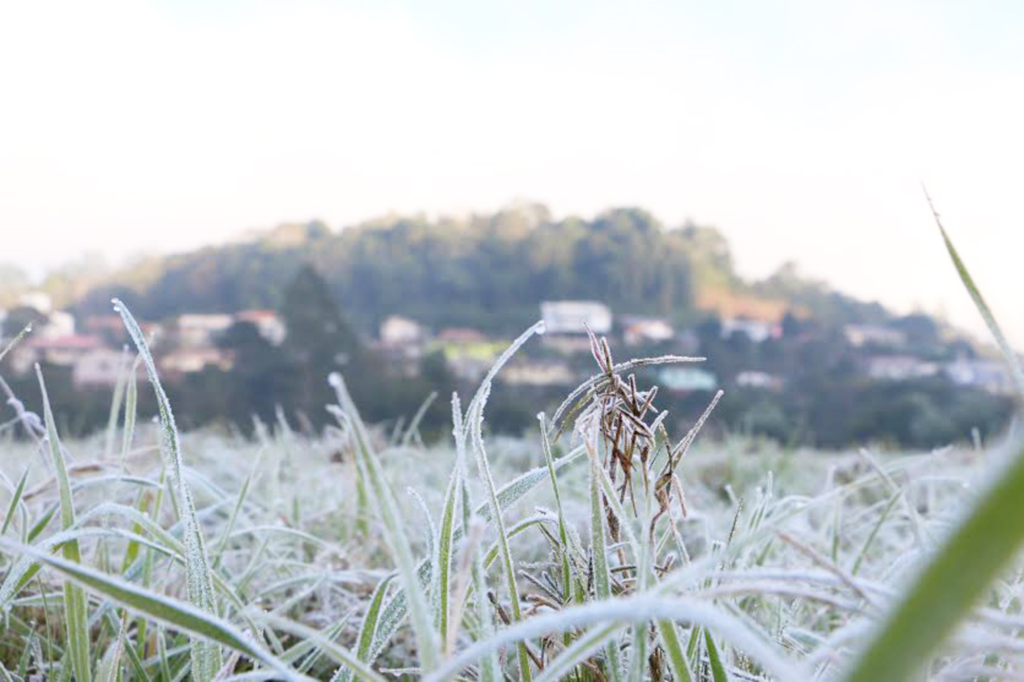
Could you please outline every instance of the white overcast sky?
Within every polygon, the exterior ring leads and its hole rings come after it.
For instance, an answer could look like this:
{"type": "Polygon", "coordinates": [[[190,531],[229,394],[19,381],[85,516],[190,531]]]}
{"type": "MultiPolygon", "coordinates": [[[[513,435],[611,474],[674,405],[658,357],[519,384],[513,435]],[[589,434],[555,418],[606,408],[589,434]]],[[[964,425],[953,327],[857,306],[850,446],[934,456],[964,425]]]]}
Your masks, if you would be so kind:
{"type": "Polygon", "coordinates": [[[115,261],[131,253],[180,250],[231,238],[244,230],[317,217],[337,228],[387,212],[492,210],[518,197],[544,201],[557,214],[591,214],[614,205],[641,205],[670,225],[688,218],[723,229],[744,275],[763,276],[788,259],[841,289],[906,310],[920,307],[977,330],[979,326],[936,235],[919,183],[924,180],[977,279],[1017,344],[1024,345],[1024,318],[1019,297],[1024,281],[1024,2],[526,2],[258,2],[99,0],[61,2],[0,0],[0,258],[37,273],[91,250],[115,261]]]}

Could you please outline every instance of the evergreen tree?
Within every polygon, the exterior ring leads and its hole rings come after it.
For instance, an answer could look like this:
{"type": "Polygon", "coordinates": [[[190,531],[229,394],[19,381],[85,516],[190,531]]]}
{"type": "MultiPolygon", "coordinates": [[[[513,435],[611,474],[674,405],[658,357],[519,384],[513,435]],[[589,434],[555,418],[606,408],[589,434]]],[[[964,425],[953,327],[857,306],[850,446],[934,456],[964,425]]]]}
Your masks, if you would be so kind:
{"type": "Polygon", "coordinates": [[[289,395],[283,402],[290,410],[303,412],[315,426],[319,426],[326,422],[325,406],[334,401],[333,391],[326,380],[329,374],[336,371],[344,373],[349,380],[352,373],[346,370],[357,365],[361,359],[362,351],[357,336],[344,319],[323,277],[309,264],[302,266],[286,289],[279,313],[286,324],[288,334],[283,347],[292,370],[289,395]]]}

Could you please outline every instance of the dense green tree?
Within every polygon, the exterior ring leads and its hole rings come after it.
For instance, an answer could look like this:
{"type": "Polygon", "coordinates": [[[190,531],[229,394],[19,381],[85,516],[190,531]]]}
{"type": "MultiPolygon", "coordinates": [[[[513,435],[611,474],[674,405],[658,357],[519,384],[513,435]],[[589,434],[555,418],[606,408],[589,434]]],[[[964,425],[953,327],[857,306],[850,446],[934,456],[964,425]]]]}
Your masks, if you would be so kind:
{"type": "Polygon", "coordinates": [[[326,380],[332,372],[343,372],[350,380],[355,373],[347,370],[355,368],[365,359],[356,334],[342,317],[340,310],[325,281],[312,265],[304,265],[299,269],[286,289],[280,311],[289,335],[284,350],[292,369],[289,395],[283,397],[290,409],[301,411],[315,424],[325,421],[323,414],[326,405],[333,402],[333,391],[326,380]]]}
{"type": "Polygon", "coordinates": [[[251,322],[238,322],[228,328],[218,341],[218,345],[232,354],[233,366],[231,371],[223,373],[222,381],[229,386],[229,393],[235,398],[226,406],[225,415],[229,420],[245,429],[252,425],[252,417],[257,417],[265,423],[273,423],[277,407],[286,405],[285,401],[289,398],[291,381],[295,375],[284,353],[269,343],[251,322]]]}

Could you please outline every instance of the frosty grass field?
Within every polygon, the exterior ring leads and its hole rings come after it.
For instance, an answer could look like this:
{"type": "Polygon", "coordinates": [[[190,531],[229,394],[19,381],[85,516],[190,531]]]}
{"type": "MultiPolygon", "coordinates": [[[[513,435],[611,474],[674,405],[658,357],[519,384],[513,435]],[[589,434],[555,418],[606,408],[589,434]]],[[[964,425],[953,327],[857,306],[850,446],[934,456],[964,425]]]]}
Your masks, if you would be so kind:
{"type": "MultiPolygon", "coordinates": [[[[362,423],[340,377],[335,375],[337,428],[315,439],[263,424],[255,442],[203,433],[179,434],[142,337],[128,309],[117,304],[151,378],[148,385],[125,381],[115,397],[109,431],[86,440],[61,443],[48,404],[16,406],[32,440],[1,440],[0,680],[33,679],[93,680],[425,679],[432,680],[787,680],[1022,679],[1024,617],[1016,549],[1024,534],[1024,458],[1016,438],[920,453],[787,451],[739,438],[703,443],[697,431],[670,435],[660,419],[655,392],[629,379],[638,363],[681,361],[666,357],[616,364],[608,347],[594,338],[595,376],[523,441],[487,437],[486,420],[491,374],[469,401],[454,400],[452,441],[424,448],[414,429],[388,436],[362,423]],[[137,390],[157,391],[160,423],[135,423],[137,390]]],[[[1004,348],[1001,334],[950,243],[956,268],[1004,348]]],[[[536,325],[516,342],[527,343],[542,330],[536,325]]]]}

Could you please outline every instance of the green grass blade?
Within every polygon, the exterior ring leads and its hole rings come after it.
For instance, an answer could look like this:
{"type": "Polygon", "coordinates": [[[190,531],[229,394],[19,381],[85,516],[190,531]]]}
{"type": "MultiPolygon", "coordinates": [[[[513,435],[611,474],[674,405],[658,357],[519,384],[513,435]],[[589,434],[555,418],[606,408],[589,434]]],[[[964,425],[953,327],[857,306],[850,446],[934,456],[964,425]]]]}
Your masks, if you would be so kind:
{"type": "Polygon", "coordinates": [[[384,477],[380,462],[374,450],[365,427],[340,375],[333,374],[330,379],[337,392],[341,409],[351,422],[353,434],[356,440],[356,458],[358,466],[372,494],[371,499],[382,524],[387,542],[394,556],[406,596],[421,666],[425,671],[435,667],[437,659],[437,646],[435,634],[410,544],[399,509],[391,489],[384,477]]]}
{"type": "Polygon", "coordinates": [[[1024,539],[1024,447],[1017,445],[1012,461],[998,475],[908,589],[905,596],[888,615],[867,646],[842,679],[846,682],[902,682],[909,679],[927,660],[985,593],[986,589],[1012,559],[1024,539]]]}
{"type": "Polygon", "coordinates": [[[21,501],[30,467],[26,466],[25,470],[22,475],[14,491],[0,532],[0,536],[5,535],[10,526],[16,512],[21,501]]]}
{"type": "Polygon", "coordinates": [[[59,505],[51,505],[40,517],[28,532],[26,536],[26,540],[29,544],[36,539],[47,527],[57,513],[59,505]]]}
{"type": "Polygon", "coordinates": [[[145,616],[165,625],[187,632],[195,639],[199,638],[229,648],[265,665],[289,681],[305,679],[257,644],[247,635],[230,623],[191,604],[149,590],[115,577],[41,551],[35,548],[0,540],[0,546],[13,553],[23,553],[59,572],[68,580],[107,598],[131,611],[145,616]]]}
{"type": "Polygon", "coordinates": [[[540,413],[538,417],[541,435],[542,446],[555,500],[558,518],[559,540],[561,544],[561,562],[563,586],[563,597],[566,603],[570,602],[573,596],[571,568],[569,558],[569,546],[566,521],[557,480],[551,446],[547,431],[544,413],[540,413]]]}
{"type": "MultiPolygon", "coordinates": [[[[393,636],[402,622],[407,612],[407,602],[404,591],[399,588],[387,603],[382,614],[371,652],[371,661],[376,659],[393,636]]],[[[546,468],[540,467],[527,472],[503,486],[498,492],[499,504],[503,510],[515,504],[549,476],[546,468]]],[[[583,454],[584,448],[579,446],[554,462],[556,473],[571,464],[583,454]]],[[[417,573],[422,585],[429,585],[430,563],[424,560],[417,568],[417,573]]],[[[476,507],[473,514],[489,521],[491,514],[488,501],[476,507]]],[[[453,545],[463,537],[464,529],[460,527],[455,529],[452,540],[453,545]]]]}
{"type": "Polygon", "coordinates": [[[681,646],[675,624],[666,620],[659,620],[657,624],[672,672],[674,680],[678,682],[692,682],[693,677],[686,659],[686,655],[681,646]]]}
{"type": "Polygon", "coordinates": [[[609,625],[598,625],[577,639],[560,654],[546,665],[542,674],[538,675],[535,682],[557,682],[567,679],[574,668],[588,659],[622,628],[622,625],[613,623],[609,625]]]}
{"type": "Polygon", "coordinates": [[[705,643],[707,650],[714,682],[730,682],[730,678],[724,666],[716,644],[712,636],[709,631],[705,629],[704,634],[705,643]]]}
{"type": "Polygon", "coordinates": [[[109,647],[102,660],[97,671],[97,682],[118,682],[120,675],[121,656],[123,654],[127,621],[125,617],[120,622],[117,638],[109,647]]]}
{"type": "Polygon", "coordinates": [[[387,682],[386,678],[378,674],[363,663],[350,651],[323,637],[320,632],[293,621],[269,614],[258,614],[257,618],[269,624],[274,628],[291,634],[302,639],[313,643],[328,656],[337,662],[352,669],[357,679],[367,682],[387,682]]]}
{"type": "Polygon", "coordinates": [[[390,583],[395,576],[391,574],[382,579],[375,589],[361,629],[358,642],[357,655],[360,661],[367,662],[367,659],[383,601],[390,583]]]}
{"type": "Polygon", "coordinates": [[[860,549],[849,573],[855,576],[858,572],[872,544],[894,508],[904,493],[900,491],[893,494],[873,528],[860,549]]]}
{"type": "MultiPolygon", "coordinates": [[[[608,600],[612,598],[610,574],[607,558],[605,514],[599,480],[600,472],[596,456],[591,455],[590,491],[591,511],[591,547],[593,566],[593,578],[595,595],[598,600],[608,600]]],[[[607,672],[610,679],[616,682],[621,680],[621,662],[617,642],[609,641],[606,646],[606,656],[607,672]]]]}
{"type": "Polygon", "coordinates": [[[123,470],[133,441],[137,412],[137,371],[141,358],[140,354],[132,363],[127,383],[125,402],[123,436],[121,459],[121,465],[123,470]]]}
{"type": "MultiPolygon", "coordinates": [[[[85,594],[77,585],[66,583],[64,590],[65,614],[69,655],[76,679],[80,682],[89,682],[91,675],[90,639],[88,623],[88,606],[85,594]]],[[[64,531],[70,531],[76,524],[76,519],[70,482],[63,450],[57,433],[51,408],[40,368],[38,363],[35,367],[41,390],[47,439],[55,470],[59,491],[61,526],[64,531]]],[[[63,544],[63,555],[68,561],[77,563],[81,561],[78,542],[74,540],[63,544]]]]}
{"type": "Polygon", "coordinates": [[[260,462],[260,457],[257,456],[249,473],[243,482],[227,524],[222,532],[220,541],[214,553],[213,564],[214,570],[219,566],[233,530],[237,522],[238,516],[246,501],[251,483],[257,472],[260,462]]]}
{"type": "MultiPolygon", "coordinates": [[[[126,654],[129,662],[139,682],[151,682],[151,679],[144,667],[142,662],[127,636],[126,632],[126,645],[122,651],[126,654]]],[[[114,628],[121,628],[121,623],[112,612],[108,611],[106,615],[107,622],[114,628]]],[[[121,613],[126,613],[123,609],[121,613]]]]}
{"type": "MultiPolygon", "coordinates": [[[[179,436],[170,403],[160,382],[152,355],[142,332],[128,308],[118,299],[113,299],[114,308],[120,315],[138,351],[156,395],[162,434],[162,451],[169,462],[178,497],[178,507],[184,523],[184,536],[186,551],[186,567],[188,596],[190,601],[199,608],[215,615],[217,611],[212,575],[199,522],[196,513],[191,490],[184,478],[184,462],[180,447],[179,436]]],[[[199,682],[210,682],[218,673],[223,664],[219,648],[207,641],[195,640],[192,647],[192,675],[199,682]]]]}
{"type": "Polygon", "coordinates": [[[747,656],[758,661],[770,679],[789,680],[805,679],[790,661],[785,658],[758,632],[741,620],[710,603],[699,599],[652,594],[648,593],[629,597],[621,597],[568,607],[560,611],[536,615],[501,630],[487,640],[479,641],[468,647],[439,669],[425,677],[426,682],[441,682],[456,678],[461,670],[487,653],[519,641],[569,629],[611,623],[628,624],[663,620],[686,621],[716,630],[747,656]]]}
{"type": "Polygon", "coordinates": [[[462,483],[461,476],[461,468],[457,462],[454,467],[446,490],[443,510],[437,538],[435,542],[436,552],[435,564],[436,570],[433,587],[437,602],[437,616],[436,620],[442,641],[442,650],[449,651],[448,637],[449,629],[449,603],[450,591],[452,541],[455,528],[457,502],[462,483]]]}
{"type": "Polygon", "coordinates": [[[114,444],[121,407],[125,392],[125,386],[127,381],[128,359],[127,347],[125,347],[119,362],[118,373],[111,402],[106,432],[104,454],[107,458],[114,454],[114,444]]]}
{"type": "MultiPolygon", "coordinates": [[[[512,621],[517,622],[522,620],[520,600],[515,568],[508,542],[508,537],[496,488],[482,436],[483,402],[481,402],[476,415],[470,415],[472,440],[481,479],[488,493],[491,506],[491,521],[495,525],[509,593],[512,621]]],[[[518,645],[518,657],[521,682],[530,682],[532,677],[526,643],[521,641],[518,645]]]]}
{"type": "Polygon", "coordinates": [[[1024,401],[1024,375],[1017,354],[1012,348],[1002,331],[999,325],[948,235],[933,204],[926,191],[926,196],[947,250],[962,282],[996,342],[1010,369],[1020,397],[1024,401]]]}
{"type": "MultiPolygon", "coordinates": [[[[357,639],[357,649],[356,656],[360,662],[369,663],[368,659],[371,651],[371,647],[385,596],[395,574],[390,574],[379,582],[373,593],[357,639]]],[[[352,669],[343,665],[332,678],[332,682],[346,682],[351,679],[352,669]]]]}

